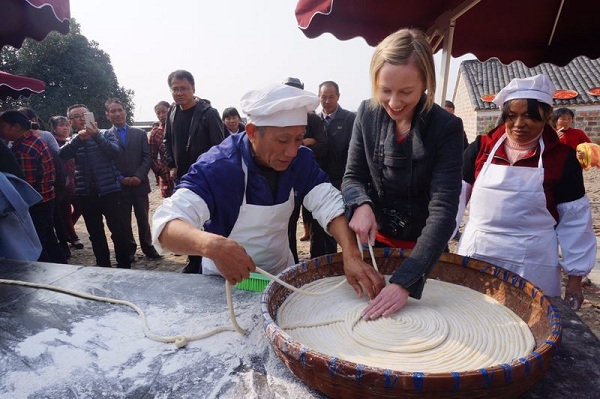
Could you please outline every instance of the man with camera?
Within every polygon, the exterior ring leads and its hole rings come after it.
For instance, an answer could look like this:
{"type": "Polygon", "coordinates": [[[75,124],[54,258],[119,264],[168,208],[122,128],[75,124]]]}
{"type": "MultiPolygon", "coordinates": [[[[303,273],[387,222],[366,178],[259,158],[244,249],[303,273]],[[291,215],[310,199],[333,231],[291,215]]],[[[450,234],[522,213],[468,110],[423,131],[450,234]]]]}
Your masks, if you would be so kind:
{"type": "Polygon", "coordinates": [[[135,250],[135,243],[127,238],[126,227],[120,213],[115,211],[119,206],[119,198],[121,187],[118,181],[118,172],[114,161],[120,154],[119,144],[114,134],[109,131],[100,131],[95,122],[86,124],[86,115],[89,111],[84,104],[74,104],[68,108],[67,115],[76,135],[61,148],[59,154],[62,159],[75,159],[75,194],[81,206],[81,210],[91,242],[97,266],[111,267],[110,253],[104,229],[103,215],[111,232],[118,268],[131,268],[130,253],[135,250]]]}

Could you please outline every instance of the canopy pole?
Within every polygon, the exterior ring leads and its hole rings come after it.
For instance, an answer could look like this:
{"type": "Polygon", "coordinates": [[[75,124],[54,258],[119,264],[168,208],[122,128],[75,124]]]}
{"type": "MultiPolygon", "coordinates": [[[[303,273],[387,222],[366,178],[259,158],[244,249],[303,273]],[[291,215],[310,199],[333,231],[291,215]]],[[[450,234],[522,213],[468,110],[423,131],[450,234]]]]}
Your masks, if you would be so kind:
{"type": "Polygon", "coordinates": [[[441,106],[443,106],[446,99],[449,73],[451,58],[451,53],[453,42],[453,35],[456,22],[452,19],[449,23],[443,36],[444,38],[444,43],[442,51],[441,68],[440,66],[441,78],[436,90],[435,101],[441,106]]]}
{"type": "Polygon", "coordinates": [[[552,42],[558,22],[559,19],[561,15],[563,6],[564,4],[564,0],[562,0],[558,11],[556,16],[555,20],[550,37],[547,45],[550,46],[552,42]]]}
{"type": "Polygon", "coordinates": [[[449,10],[437,18],[435,24],[428,30],[426,34],[431,37],[437,33],[441,32],[440,36],[443,37],[443,46],[440,73],[437,86],[441,90],[436,90],[435,101],[442,106],[446,98],[447,92],[448,78],[452,54],[453,36],[457,19],[479,3],[482,0],[464,0],[462,3],[453,9],[449,10]],[[438,27],[443,27],[443,31],[438,27]]]}

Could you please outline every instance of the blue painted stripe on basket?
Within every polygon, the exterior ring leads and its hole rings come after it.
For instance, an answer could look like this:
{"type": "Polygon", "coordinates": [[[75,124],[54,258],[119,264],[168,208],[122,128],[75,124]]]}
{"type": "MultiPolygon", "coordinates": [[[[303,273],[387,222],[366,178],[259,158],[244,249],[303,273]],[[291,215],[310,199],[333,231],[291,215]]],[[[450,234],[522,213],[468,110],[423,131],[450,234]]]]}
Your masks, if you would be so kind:
{"type": "Polygon", "coordinates": [[[468,257],[463,257],[461,264],[462,267],[467,267],[470,260],[470,258],[468,257]]]}
{"type": "Polygon", "coordinates": [[[523,358],[519,358],[519,362],[520,361],[523,363],[526,375],[529,375],[531,371],[531,364],[529,360],[525,358],[521,357],[523,358]]]}
{"type": "Polygon", "coordinates": [[[399,257],[401,258],[405,258],[405,250],[404,248],[400,248],[399,251],[399,257]]]}
{"type": "Polygon", "coordinates": [[[507,363],[503,364],[500,364],[500,367],[503,369],[505,382],[508,384],[509,384],[512,382],[513,372],[511,365],[507,363]]]}
{"type": "Polygon", "coordinates": [[[517,275],[513,275],[512,279],[511,280],[511,285],[516,287],[518,280],[518,279],[517,275]]]}
{"type": "Polygon", "coordinates": [[[334,376],[337,374],[337,370],[336,363],[338,359],[339,358],[333,357],[331,357],[329,363],[329,369],[330,375],[334,376]]]}
{"type": "Polygon", "coordinates": [[[393,374],[391,370],[385,368],[384,373],[384,388],[389,389],[390,389],[394,388],[399,378],[399,376],[393,374]]]}
{"type": "Polygon", "coordinates": [[[541,370],[543,363],[543,359],[540,353],[536,351],[534,351],[533,350],[532,355],[535,356],[538,362],[538,368],[540,368],[541,370]]]}
{"type": "Polygon", "coordinates": [[[480,369],[478,370],[482,375],[483,381],[483,385],[484,389],[490,388],[489,387],[493,379],[493,373],[491,374],[488,373],[487,369],[480,369]]]}
{"type": "Polygon", "coordinates": [[[533,286],[535,287],[532,287],[531,295],[532,299],[535,299],[537,295],[537,287],[533,286]]]}
{"type": "Polygon", "coordinates": [[[306,261],[302,261],[300,265],[300,270],[304,273],[306,273],[308,270],[307,262],[306,261]]]}
{"type": "Polygon", "coordinates": [[[551,340],[546,340],[545,343],[551,346],[554,350],[554,354],[557,354],[559,350],[559,348],[555,342],[551,340]]]}
{"type": "Polygon", "coordinates": [[[510,278],[511,273],[507,271],[503,271],[503,275],[502,279],[506,282],[508,282],[509,276],[510,278]]]}
{"type": "Polygon", "coordinates": [[[495,277],[499,277],[499,275],[502,270],[501,268],[494,266],[493,269],[493,274],[495,277]]]}
{"type": "Polygon", "coordinates": [[[555,322],[551,323],[551,327],[554,327],[553,330],[555,329],[559,329],[557,328],[562,327],[562,322],[560,321],[553,321],[555,322]]]}
{"type": "Polygon", "coordinates": [[[453,388],[453,392],[457,392],[459,390],[460,386],[460,373],[456,372],[454,372],[450,373],[452,374],[454,382],[453,388]]]}
{"type": "Polygon", "coordinates": [[[302,364],[306,364],[306,353],[308,352],[309,348],[305,346],[302,346],[300,350],[300,352],[299,359],[302,364]]]}
{"type": "Polygon", "coordinates": [[[332,264],[333,262],[333,256],[332,254],[328,254],[327,253],[326,258],[328,264],[332,264]]]}
{"type": "Polygon", "coordinates": [[[417,392],[421,392],[423,390],[424,380],[424,373],[420,372],[414,372],[413,375],[413,381],[414,387],[417,392]]]}
{"type": "Polygon", "coordinates": [[[362,364],[357,364],[356,371],[356,379],[359,384],[362,384],[363,373],[364,369],[365,366],[362,364]]]}
{"type": "Polygon", "coordinates": [[[383,251],[384,253],[384,257],[386,257],[386,258],[390,256],[391,252],[391,248],[387,247],[384,247],[383,251]]]}
{"type": "Polygon", "coordinates": [[[314,261],[315,268],[318,268],[320,264],[320,259],[321,261],[320,257],[317,257],[312,260],[313,263],[314,261]]]}

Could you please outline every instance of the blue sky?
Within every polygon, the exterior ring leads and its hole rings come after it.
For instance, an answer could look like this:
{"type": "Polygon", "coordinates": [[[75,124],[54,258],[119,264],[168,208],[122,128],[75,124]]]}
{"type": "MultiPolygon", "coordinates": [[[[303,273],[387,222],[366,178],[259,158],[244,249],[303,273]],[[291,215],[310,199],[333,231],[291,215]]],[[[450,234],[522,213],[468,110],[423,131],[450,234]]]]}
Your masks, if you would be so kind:
{"type": "MultiPolygon", "coordinates": [[[[134,101],[135,105],[134,118],[139,121],[155,120],[153,106],[160,100],[172,101],[166,80],[169,73],[176,69],[187,69],[195,76],[197,96],[209,99],[220,112],[226,107],[235,106],[241,111],[239,100],[245,92],[275,82],[280,82],[289,76],[297,77],[304,81],[306,90],[317,92],[319,82],[334,79],[340,86],[340,103],[344,108],[356,110],[361,101],[370,95],[368,68],[373,49],[361,38],[341,42],[329,33],[314,39],[308,39],[297,26],[294,12],[296,0],[223,0],[213,1],[183,0],[119,0],[71,0],[71,14],[81,26],[82,33],[90,40],[98,42],[100,48],[109,54],[120,85],[135,91],[134,101]]],[[[450,76],[448,99],[452,95],[458,64],[455,60],[450,76]]]]}

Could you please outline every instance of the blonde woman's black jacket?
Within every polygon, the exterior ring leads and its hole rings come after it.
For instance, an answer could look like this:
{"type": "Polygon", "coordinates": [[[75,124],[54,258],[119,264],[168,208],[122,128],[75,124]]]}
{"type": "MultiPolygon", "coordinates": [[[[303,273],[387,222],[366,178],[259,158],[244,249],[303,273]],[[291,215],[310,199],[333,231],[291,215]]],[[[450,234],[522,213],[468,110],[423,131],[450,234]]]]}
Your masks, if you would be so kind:
{"type": "Polygon", "coordinates": [[[445,249],[454,229],[462,179],[463,129],[461,120],[435,104],[429,112],[423,112],[424,95],[415,110],[410,133],[399,145],[394,138],[395,123],[381,105],[371,108],[368,100],[361,104],[357,113],[349,148],[348,162],[342,184],[342,191],[349,218],[356,207],[366,203],[372,206],[380,228],[385,221],[382,210],[393,208],[405,215],[409,225],[415,227],[408,237],[396,237],[417,242],[411,254],[395,272],[390,281],[406,288],[414,298],[420,298],[427,276],[445,249]]]}

